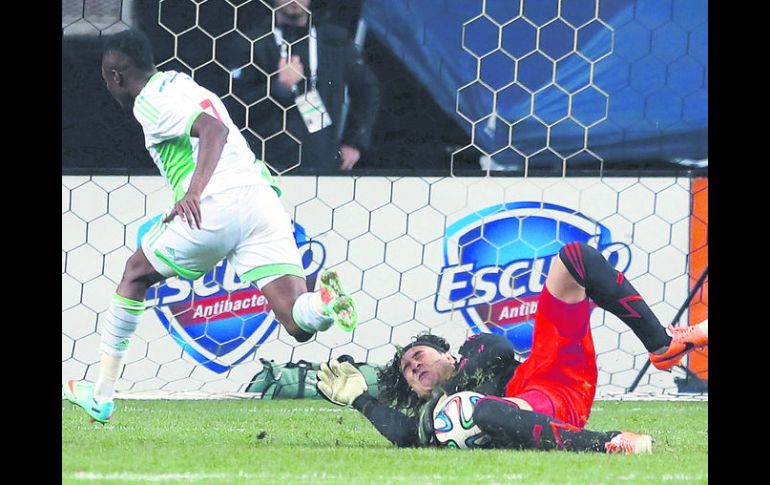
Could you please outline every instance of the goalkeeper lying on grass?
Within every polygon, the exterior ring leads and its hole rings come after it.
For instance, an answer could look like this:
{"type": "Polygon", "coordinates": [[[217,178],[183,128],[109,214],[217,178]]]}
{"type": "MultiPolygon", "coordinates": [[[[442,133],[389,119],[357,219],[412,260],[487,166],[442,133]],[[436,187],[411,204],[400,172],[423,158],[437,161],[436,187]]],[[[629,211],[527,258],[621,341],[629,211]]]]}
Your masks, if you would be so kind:
{"type": "Polygon", "coordinates": [[[639,453],[649,453],[653,449],[651,436],[618,431],[598,432],[584,429],[594,398],[598,376],[589,319],[590,309],[588,298],[626,323],[645,345],[656,368],[669,371],[688,351],[708,345],[707,322],[686,328],[664,328],[632,285],[593,248],[581,243],[572,243],[564,246],[552,264],[537,306],[531,355],[523,364],[515,358],[513,347],[504,336],[489,334],[473,335],[461,347],[459,361],[449,351],[449,344],[437,335],[421,334],[405,347],[398,349],[393,359],[379,374],[380,401],[368,394],[364,378],[351,363],[334,360],[322,365],[318,375],[320,392],[335,404],[351,406],[363,413],[382,435],[399,447],[437,444],[433,428],[433,411],[442,396],[464,391],[475,391],[487,396],[477,402],[472,415],[475,424],[491,438],[490,446],[501,448],[639,453]]]}

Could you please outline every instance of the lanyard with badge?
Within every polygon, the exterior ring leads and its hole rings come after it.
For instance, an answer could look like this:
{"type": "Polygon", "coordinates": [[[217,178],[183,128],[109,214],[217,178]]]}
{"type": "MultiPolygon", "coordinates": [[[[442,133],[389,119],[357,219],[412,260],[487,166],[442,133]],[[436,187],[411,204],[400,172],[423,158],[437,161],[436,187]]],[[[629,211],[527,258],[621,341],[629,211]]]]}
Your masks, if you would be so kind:
{"type": "MultiPolygon", "coordinates": [[[[311,89],[305,93],[299,95],[295,98],[295,102],[300,113],[308,129],[309,133],[314,133],[331,125],[332,121],[316,88],[317,84],[318,56],[317,34],[314,26],[310,28],[308,42],[308,47],[311,87],[311,89]]],[[[284,40],[282,31],[278,26],[273,32],[275,40],[281,51],[281,58],[287,61],[289,57],[287,44],[284,40]]]]}

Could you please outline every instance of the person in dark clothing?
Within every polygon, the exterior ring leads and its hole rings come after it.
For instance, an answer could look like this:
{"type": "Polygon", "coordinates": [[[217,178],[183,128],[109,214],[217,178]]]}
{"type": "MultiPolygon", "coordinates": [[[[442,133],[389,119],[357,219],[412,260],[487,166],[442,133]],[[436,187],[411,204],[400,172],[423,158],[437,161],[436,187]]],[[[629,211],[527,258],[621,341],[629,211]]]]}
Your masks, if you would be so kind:
{"type": "Polygon", "coordinates": [[[552,264],[536,309],[532,352],[525,362],[517,361],[512,344],[503,335],[485,334],[471,336],[460,348],[460,360],[453,356],[446,341],[435,335],[419,335],[406,347],[398,349],[393,359],[379,374],[379,401],[366,392],[366,383],[351,363],[334,360],[322,365],[318,375],[318,389],[329,400],[340,405],[350,405],[365,415],[381,434],[398,446],[424,446],[437,444],[433,428],[434,407],[446,397],[461,391],[473,391],[486,395],[474,406],[473,421],[490,439],[490,446],[500,448],[640,453],[652,452],[652,438],[648,435],[616,431],[598,432],[585,429],[593,402],[598,374],[590,326],[590,298],[600,307],[616,315],[628,325],[646,347],[656,368],[669,371],[688,351],[708,345],[707,321],[685,328],[663,327],[642,298],[622,273],[617,272],[596,249],[582,243],[564,245],[552,264]]]}
{"type": "Polygon", "coordinates": [[[282,172],[299,164],[302,169],[323,170],[351,170],[371,143],[371,132],[380,104],[380,93],[378,82],[345,30],[332,24],[313,25],[310,14],[310,0],[275,0],[275,26],[272,33],[255,41],[253,51],[253,63],[270,77],[262,77],[255,91],[270,96],[259,101],[250,109],[248,127],[264,140],[264,158],[271,166],[282,172]],[[342,120],[346,86],[348,90],[350,102],[347,119],[342,120]],[[344,123],[346,128],[338,140],[339,128],[344,123]]]}

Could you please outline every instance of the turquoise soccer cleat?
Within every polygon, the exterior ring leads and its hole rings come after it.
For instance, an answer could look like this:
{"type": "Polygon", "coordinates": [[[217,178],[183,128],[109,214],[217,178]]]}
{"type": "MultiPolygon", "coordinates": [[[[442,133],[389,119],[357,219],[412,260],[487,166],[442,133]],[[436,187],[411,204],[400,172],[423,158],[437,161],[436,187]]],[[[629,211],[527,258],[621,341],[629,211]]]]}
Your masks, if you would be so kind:
{"type": "Polygon", "coordinates": [[[334,320],[334,322],[347,332],[353,331],[356,327],[358,323],[358,314],[355,302],[344,289],[337,273],[333,271],[324,271],[320,278],[321,289],[320,292],[326,315],[334,320]]]}
{"type": "Polygon", "coordinates": [[[114,411],[114,401],[110,401],[102,403],[98,403],[93,395],[94,384],[90,383],[72,380],[67,380],[63,386],[63,390],[66,398],[72,403],[80,407],[90,416],[92,420],[105,424],[111,419],[114,411]]]}

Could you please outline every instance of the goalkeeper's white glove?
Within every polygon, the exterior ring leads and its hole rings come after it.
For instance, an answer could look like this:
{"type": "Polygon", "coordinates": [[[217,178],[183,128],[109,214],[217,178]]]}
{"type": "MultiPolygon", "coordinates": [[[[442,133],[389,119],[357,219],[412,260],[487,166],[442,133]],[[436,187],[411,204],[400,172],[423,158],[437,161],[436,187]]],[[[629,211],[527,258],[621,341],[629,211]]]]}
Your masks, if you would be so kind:
{"type": "Polygon", "coordinates": [[[348,362],[340,363],[337,359],[333,359],[326,363],[322,363],[317,374],[318,381],[317,386],[318,390],[329,400],[334,403],[343,406],[348,406],[352,405],[353,401],[368,389],[364,376],[355,366],[348,362]]]}

